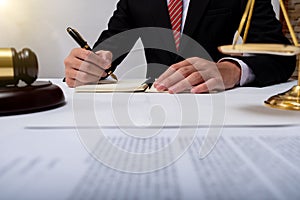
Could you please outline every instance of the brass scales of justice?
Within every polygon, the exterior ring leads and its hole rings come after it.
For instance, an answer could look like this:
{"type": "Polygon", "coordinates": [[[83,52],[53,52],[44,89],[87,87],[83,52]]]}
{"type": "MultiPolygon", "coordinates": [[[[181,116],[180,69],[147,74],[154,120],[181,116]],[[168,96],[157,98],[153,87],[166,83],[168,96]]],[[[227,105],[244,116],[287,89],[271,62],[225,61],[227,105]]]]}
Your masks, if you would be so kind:
{"type": "Polygon", "coordinates": [[[275,108],[286,110],[293,110],[300,111],[300,45],[298,44],[296,36],[289,19],[284,5],[283,0],[279,0],[280,6],[289,31],[292,37],[293,45],[277,44],[270,44],[250,43],[246,43],[246,40],[250,24],[255,2],[255,0],[248,0],[247,4],[238,28],[238,34],[236,34],[232,45],[226,45],[218,47],[219,51],[225,54],[238,55],[243,53],[264,54],[268,54],[288,56],[298,56],[297,67],[298,65],[298,85],[293,86],[291,89],[283,93],[278,94],[271,97],[264,102],[268,106],[275,108]],[[243,28],[245,28],[243,36],[243,40],[242,44],[237,44],[238,38],[243,28]]]}

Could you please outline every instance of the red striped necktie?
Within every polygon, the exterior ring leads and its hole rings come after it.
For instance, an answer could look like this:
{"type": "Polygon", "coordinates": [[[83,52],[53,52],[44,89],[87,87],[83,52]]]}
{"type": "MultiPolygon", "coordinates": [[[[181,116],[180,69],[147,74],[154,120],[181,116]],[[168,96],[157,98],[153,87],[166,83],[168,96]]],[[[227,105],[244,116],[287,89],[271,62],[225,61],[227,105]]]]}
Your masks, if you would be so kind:
{"type": "Polygon", "coordinates": [[[174,37],[176,49],[179,50],[181,31],[182,15],[183,5],[182,0],[170,0],[168,6],[169,13],[174,37]]]}

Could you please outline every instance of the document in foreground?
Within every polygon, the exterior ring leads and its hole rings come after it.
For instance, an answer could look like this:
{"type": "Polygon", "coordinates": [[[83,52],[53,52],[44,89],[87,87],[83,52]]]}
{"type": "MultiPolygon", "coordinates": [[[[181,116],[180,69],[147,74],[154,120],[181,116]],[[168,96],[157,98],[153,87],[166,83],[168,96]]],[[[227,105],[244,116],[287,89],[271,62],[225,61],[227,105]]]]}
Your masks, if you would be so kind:
{"type": "MultiPolygon", "coordinates": [[[[8,135],[1,137],[0,154],[0,199],[68,199],[72,200],[87,199],[192,199],[300,199],[300,140],[299,127],[283,127],[281,128],[225,128],[222,135],[211,153],[203,159],[199,159],[199,150],[205,137],[206,128],[197,129],[197,134],[187,151],[174,162],[161,169],[146,173],[130,173],[119,171],[95,159],[89,154],[81,143],[75,131],[71,129],[59,130],[27,130],[23,133],[18,135],[8,135]]],[[[177,129],[165,129],[158,135],[150,139],[138,139],[130,137],[115,129],[102,130],[109,141],[125,151],[143,154],[163,148],[175,139],[178,139],[180,144],[185,145],[190,139],[190,135],[184,135],[176,138],[177,129]]],[[[117,162],[123,162],[122,157],[114,158],[114,153],[100,140],[97,149],[109,155],[117,162]]],[[[174,153],[171,148],[158,158],[157,162],[174,153]]],[[[127,160],[128,165],[139,165],[142,169],[148,163],[137,163],[133,160],[127,160]]]]}

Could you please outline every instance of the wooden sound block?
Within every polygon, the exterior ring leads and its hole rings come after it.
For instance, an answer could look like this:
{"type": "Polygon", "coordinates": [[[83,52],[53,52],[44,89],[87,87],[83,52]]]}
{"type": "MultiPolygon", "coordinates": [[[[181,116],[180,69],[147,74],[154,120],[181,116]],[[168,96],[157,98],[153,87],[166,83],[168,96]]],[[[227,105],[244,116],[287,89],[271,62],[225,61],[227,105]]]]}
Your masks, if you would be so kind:
{"type": "Polygon", "coordinates": [[[0,87],[0,116],[8,115],[21,114],[42,111],[51,109],[56,108],[65,104],[65,98],[63,92],[60,87],[53,84],[49,81],[37,81],[30,85],[20,86],[12,86],[0,87]]]}

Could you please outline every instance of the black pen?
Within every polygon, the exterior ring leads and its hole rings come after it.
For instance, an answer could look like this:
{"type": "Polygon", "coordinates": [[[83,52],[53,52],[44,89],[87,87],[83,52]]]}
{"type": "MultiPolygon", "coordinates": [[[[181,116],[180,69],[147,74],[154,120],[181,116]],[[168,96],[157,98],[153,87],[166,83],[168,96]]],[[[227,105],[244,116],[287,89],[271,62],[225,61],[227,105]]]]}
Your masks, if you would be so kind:
{"type": "MultiPolygon", "coordinates": [[[[83,48],[87,50],[92,50],[90,46],[88,45],[87,41],[85,41],[81,35],[74,29],[70,27],[69,28],[68,26],[67,31],[74,40],[79,44],[81,48],[83,48]]],[[[111,76],[113,79],[118,80],[116,75],[114,74],[113,73],[110,69],[108,69],[104,71],[109,75],[107,76],[111,76]]]]}

